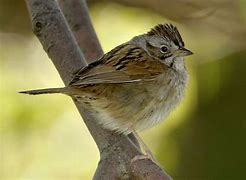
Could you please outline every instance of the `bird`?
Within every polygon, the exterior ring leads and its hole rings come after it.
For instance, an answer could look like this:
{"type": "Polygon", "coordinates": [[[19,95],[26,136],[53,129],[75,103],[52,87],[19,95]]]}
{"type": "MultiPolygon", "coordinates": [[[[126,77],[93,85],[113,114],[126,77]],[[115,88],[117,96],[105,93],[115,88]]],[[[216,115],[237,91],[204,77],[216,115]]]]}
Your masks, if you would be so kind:
{"type": "MultiPolygon", "coordinates": [[[[116,47],[97,60],[74,72],[71,82],[67,86],[59,88],[51,88],[23,91],[19,92],[32,95],[61,93],[71,97],[86,108],[90,110],[100,126],[116,133],[126,135],[150,128],[158,124],[168,117],[168,116],[183,99],[189,78],[187,70],[185,66],[184,57],[194,54],[186,48],[181,36],[176,26],[169,24],[158,24],[145,33],[134,37],[130,40],[116,47]]],[[[145,144],[143,144],[144,149],[148,150],[145,144]]],[[[140,140],[141,144],[144,141],[140,140]]]]}

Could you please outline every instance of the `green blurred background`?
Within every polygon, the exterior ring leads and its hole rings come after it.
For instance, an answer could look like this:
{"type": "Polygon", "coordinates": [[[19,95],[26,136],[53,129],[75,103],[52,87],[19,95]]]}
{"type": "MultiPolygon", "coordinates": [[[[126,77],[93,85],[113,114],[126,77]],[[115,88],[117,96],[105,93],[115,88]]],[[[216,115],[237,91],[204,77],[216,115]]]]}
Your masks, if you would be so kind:
{"type": "MultiPolygon", "coordinates": [[[[93,23],[102,46],[105,52],[139,34],[146,32],[154,25],[158,23],[172,22],[179,28],[187,47],[195,53],[192,57],[188,57],[186,61],[190,76],[190,80],[186,97],[180,107],[174,111],[165,123],[141,133],[141,135],[152,150],[160,163],[174,179],[198,180],[213,179],[245,179],[246,161],[246,118],[245,114],[246,106],[246,68],[246,38],[244,30],[246,26],[246,4],[245,0],[237,1],[238,5],[237,14],[233,14],[237,20],[228,18],[226,13],[235,11],[234,6],[228,5],[222,11],[223,16],[214,13],[210,0],[204,9],[197,7],[198,11],[192,14],[193,20],[182,19],[179,15],[173,16],[155,8],[141,8],[129,6],[128,1],[122,5],[111,2],[114,0],[102,2],[93,0],[88,2],[93,23]],[[210,26],[212,22],[220,27],[210,26]]],[[[0,179],[49,179],[53,180],[68,179],[91,179],[97,166],[99,155],[95,144],[75,107],[70,99],[62,95],[42,96],[33,97],[17,94],[19,90],[63,86],[62,82],[53,65],[45,53],[36,37],[32,34],[29,19],[24,1],[12,0],[0,0],[0,179]]],[[[182,3],[176,11],[183,11],[182,3]]],[[[193,1],[189,1],[190,5],[194,5],[193,1]]],[[[158,4],[162,1],[152,1],[158,4]]]]}

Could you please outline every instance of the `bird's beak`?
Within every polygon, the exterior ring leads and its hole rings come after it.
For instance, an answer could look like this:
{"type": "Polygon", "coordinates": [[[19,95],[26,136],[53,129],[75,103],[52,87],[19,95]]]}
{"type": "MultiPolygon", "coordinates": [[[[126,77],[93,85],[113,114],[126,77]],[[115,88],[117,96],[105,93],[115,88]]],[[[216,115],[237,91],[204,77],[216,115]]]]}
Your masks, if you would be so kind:
{"type": "Polygon", "coordinates": [[[174,55],[177,57],[181,57],[188,56],[193,54],[194,53],[189,50],[185,48],[180,48],[174,52],[174,55]]]}

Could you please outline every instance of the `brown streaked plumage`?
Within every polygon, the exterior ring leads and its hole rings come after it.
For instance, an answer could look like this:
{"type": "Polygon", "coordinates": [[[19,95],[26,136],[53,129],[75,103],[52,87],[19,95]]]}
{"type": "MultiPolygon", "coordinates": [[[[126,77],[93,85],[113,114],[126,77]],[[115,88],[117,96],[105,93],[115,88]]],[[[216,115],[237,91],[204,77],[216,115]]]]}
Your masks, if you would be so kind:
{"type": "Polygon", "coordinates": [[[179,46],[180,47],[184,47],[185,45],[179,32],[176,27],[171,24],[169,25],[170,24],[166,24],[164,25],[161,24],[157,25],[148,32],[147,34],[151,36],[156,35],[161,37],[162,38],[166,38],[170,40],[168,41],[173,41],[175,45],[179,46]]]}
{"type": "Polygon", "coordinates": [[[154,79],[157,75],[161,74],[164,69],[167,68],[166,65],[158,61],[151,59],[146,52],[145,52],[140,48],[135,45],[131,44],[124,44],[117,47],[108,53],[103,56],[100,60],[93,63],[77,72],[69,85],[74,86],[78,86],[86,84],[90,84],[113,83],[124,83],[136,81],[149,80],[154,79]]]}
{"type": "Polygon", "coordinates": [[[135,37],[131,40],[113,49],[98,60],[79,70],[75,73],[72,81],[67,87],[61,88],[55,88],[39,90],[23,91],[22,93],[32,94],[61,93],[68,95],[72,97],[89,109],[103,127],[121,133],[128,134],[134,131],[141,130],[152,127],[168,116],[171,111],[177,106],[182,99],[188,78],[188,74],[184,65],[183,57],[192,54],[190,51],[184,48],[184,43],[176,27],[172,25],[162,24],[155,26],[150,32],[135,37]]]}

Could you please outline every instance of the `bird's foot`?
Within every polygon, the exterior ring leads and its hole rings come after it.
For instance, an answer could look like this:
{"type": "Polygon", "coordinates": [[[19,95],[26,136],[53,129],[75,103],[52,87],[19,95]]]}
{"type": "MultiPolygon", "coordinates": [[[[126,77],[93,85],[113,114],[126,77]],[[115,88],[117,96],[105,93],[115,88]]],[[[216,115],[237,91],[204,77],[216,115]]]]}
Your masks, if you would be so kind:
{"type": "Polygon", "coordinates": [[[135,161],[142,160],[147,159],[145,160],[150,160],[156,164],[157,164],[157,163],[155,159],[152,155],[147,154],[143,154],[141,155],[136,155],[132,160],[131,158],[131,163],[133,163],[135,161]]]}

